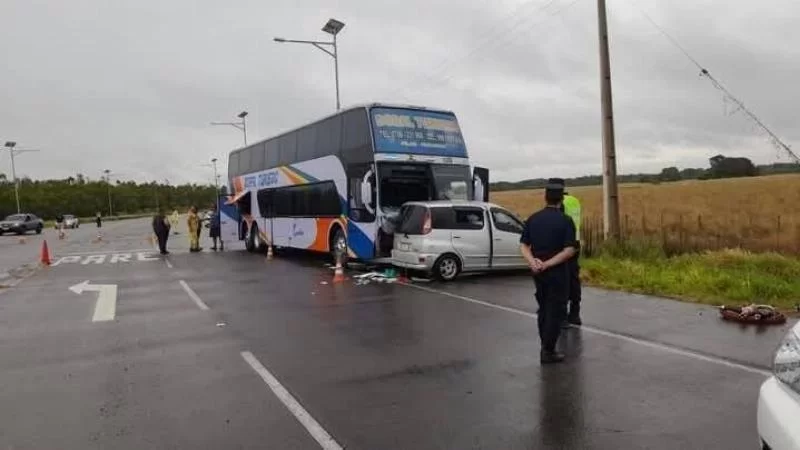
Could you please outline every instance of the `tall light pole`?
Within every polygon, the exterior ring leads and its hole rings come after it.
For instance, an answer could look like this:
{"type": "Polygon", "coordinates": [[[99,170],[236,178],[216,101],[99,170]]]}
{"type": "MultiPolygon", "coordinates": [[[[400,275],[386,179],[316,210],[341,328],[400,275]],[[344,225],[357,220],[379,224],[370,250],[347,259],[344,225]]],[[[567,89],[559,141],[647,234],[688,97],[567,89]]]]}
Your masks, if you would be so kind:
{"type": "Polygon", "coordinates": [[[601,98],[603,150],[603,189],[604,233],[606,238],[616,239],[620,238],[620,230],[617,175],[612,93],[606,7],[606,0],[597,0],[601,86],[601,98]]]}
{"type": "Polygon", "coordinates": [[[211,122],[210,124],[213,126],[223,125],[232,126],[242,131],[243,131],[244,142],[244,146],[247,146],[246,116],[248,115],[248,111],[243,111],[236,116],[242,120],[239,122],[211,122]]]}
{"type": "Polygon", "coordinates": [[[17,212],[18,214],[21,213],[20,201],[19,194],[19,189],[20,185],[16,175],[15,166],[15,156],[21,153],[28,152],[35,152],[40,151],[35,149],[20,149],[16,148],[17,143],[14,141],[6,141],[4,146],[9,150],[11,162],[12,174],[12,180],[14,184],[15,190],[15,196],[17,212]]]}
{"type": "Polygon", "coordinates": [[[338,69],[337,34],[344,28],[345,24],[338,20],[332,18],[323,26],[322,31],[332,35],[332,41],[321,41],[299,40],[295,40],[278,37],[273,38],[275,42],[284,43],[290,43],[309,44],[314,46],[334,58],[336,97],[336,110],[340,110],[339,76],[338,69]],[[331,47],[332,51],[328,49],[324,47],[331,47]]]}
{"type": "Polygon", "coordinates": [[[113,216],[112,202],[111,191],[111,180],[110,175],[111,171],[108,169],[106,169],[103,171],[106,176],[107,187],[108,199],[109,214],[109,218],[113,216]]]}
{"type": "Polygon", "coordinates": [[[218,158],[212,158],[211,161],[213,168],[214,175],[215,195],[215,203],[217,208],[217,214],[219,214],[219,199],[220,195],[219,188],[219,179],[217,169],[217,164],[218,158]]]}

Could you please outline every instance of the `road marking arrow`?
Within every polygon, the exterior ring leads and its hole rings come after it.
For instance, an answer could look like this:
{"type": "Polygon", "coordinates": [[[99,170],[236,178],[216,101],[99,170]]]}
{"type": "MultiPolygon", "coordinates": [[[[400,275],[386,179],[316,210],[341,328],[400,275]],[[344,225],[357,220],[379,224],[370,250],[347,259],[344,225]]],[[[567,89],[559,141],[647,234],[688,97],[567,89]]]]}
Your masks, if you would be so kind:
{"type": "Polygon", "coordinates": [[[117,296],[117,285],[95,285],[89,284],[89,279],[83,282],[72,286],[69,289],[80,296],[85,291],[94,291],[99,293],[92,320],[93,322],[106,321],[110,321],[114,320],[115,316],[117,296]]]}

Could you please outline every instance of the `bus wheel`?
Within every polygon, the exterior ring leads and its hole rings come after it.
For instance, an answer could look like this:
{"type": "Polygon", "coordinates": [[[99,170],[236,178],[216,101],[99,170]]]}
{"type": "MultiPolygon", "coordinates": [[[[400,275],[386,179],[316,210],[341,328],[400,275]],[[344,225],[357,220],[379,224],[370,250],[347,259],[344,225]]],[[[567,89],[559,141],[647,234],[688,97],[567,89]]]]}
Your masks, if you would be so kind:
{"type": "Polygon", "coordinates": [[[332,260],[335,262],[338,254],[342,254],[342,263],[346,264],[348,258],[347,249],[347,241],[346,236],[344,232],[340,227],[336,226],[332,234],[329,247],[332,260]]]}

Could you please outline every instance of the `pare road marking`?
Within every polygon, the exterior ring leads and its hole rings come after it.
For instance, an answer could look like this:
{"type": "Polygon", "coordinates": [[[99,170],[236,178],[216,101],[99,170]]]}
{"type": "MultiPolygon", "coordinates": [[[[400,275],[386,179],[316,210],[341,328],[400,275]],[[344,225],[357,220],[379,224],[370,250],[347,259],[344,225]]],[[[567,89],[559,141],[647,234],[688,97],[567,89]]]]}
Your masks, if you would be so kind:
{"type": "Polygon", "coordinates": [[[133,253],[110,253],[82,255],[72,255],[60,257],[53,262],[51,266],[56,266],[64,264],[75,264],[88,265],[92,264],[96,265],[109,264],[132,263],[141,262],[157,261],[161,259],[156,257],[151,252],[135,252],[133,253]]]}

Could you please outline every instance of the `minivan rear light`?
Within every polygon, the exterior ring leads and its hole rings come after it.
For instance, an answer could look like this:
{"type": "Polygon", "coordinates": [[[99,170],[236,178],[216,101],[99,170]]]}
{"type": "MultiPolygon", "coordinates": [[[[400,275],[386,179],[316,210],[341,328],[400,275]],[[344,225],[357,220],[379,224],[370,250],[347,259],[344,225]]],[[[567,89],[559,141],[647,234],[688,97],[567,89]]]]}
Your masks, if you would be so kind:
{"type": "Polygon", "coordinates": [[[424,235],[429,234],[432,230],[432,222],[431,213],[430,209],[426,208],[425,216],[423,224],[422,233],[424,235]]]}

